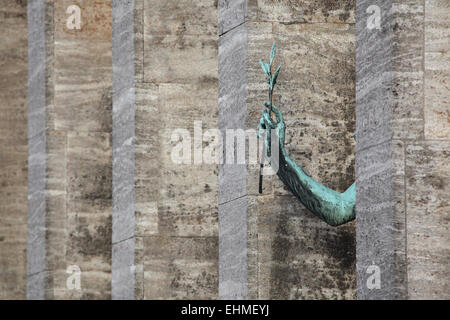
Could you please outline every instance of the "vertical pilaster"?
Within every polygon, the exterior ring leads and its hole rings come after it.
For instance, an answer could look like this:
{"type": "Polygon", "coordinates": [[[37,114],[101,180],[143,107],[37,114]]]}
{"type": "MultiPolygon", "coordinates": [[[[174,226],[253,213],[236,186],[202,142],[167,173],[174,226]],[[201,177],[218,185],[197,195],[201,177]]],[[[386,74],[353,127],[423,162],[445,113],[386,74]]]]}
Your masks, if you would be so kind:
{"type": "Polygon", "coordinates": [[[356,126],[356,175],[357,197],[356,201],[357,261],[357,299],[406,299],[406,255],[405,206],[403,190],[403,143],[394,139],[394,125],[396,124],[394,88],[394,73],[393,48],[394,42],[393,19],[393,1],[357,1],[356,14],[356,126]],[[376,288],[378,275],[381,284],[376,288]],[[376,20],[380,18],[378,26],[376,20]]]}
{"type": "Polygon", "coordinates": [[[45,299],[46,263],[46,208],[45,193],[46,183],[45,179],[46,173],[46,72],[45,4],[45,0],[29,0],[27,7],[28,35],[28,153],[28,234],[27,257],[27,299],[45,299]]]}
{"type": "MultiPolygon", "coordinates": [[[[246,164],[232,164],[224,163],[219,166],[219,299],[247,299],[247,225],[246,172],[246,164]]],[[[227,1],[221,0],[219,4],[219,128],[224,138],[224,146],[230,145],[226,140],[226,129],[240,129],[245,130],[245,124],[247,112],[246,103],[246,65],[247,29],[245,18],[247,1],[227,1]]],[[[226,151],[224,150],[224,161],[226,151]]]]}
{"type": "Polygon", "coordinates": [[[86,2],[82,1],[32,1],[28,2],[29,62],[29,214],[28,223],[29,233],[27,253],[28,265],[28,299],[105,299],[111,296],[111,195],[112,180],[111,113],[112,63],[111,58],[111,1],[86,2]],[[80,287],[73,281],[74,286],[67,284],[71,274],[80,278],[80,287]]]}
{"type": "Polygon", "coordinates": [[[112,39],[113,61],[113,178],[113,209],[112,232],[112,299],[135,299],[135,230],[136,226],[135,221],[134,164],[135,156],[134,146],[135,128],[135,91],[134,84],[135,78],[134,31],[134,20],[135,0],[124,1],[113,0],[113,35],[112,39]]]}
{"type": "Polygon", "coordinates": [[[135,7],[135,107],[135,171],[134,175],[136,228],[135,233],[135,299],[215,299],[218,292],[218,282],[217,163],[203,162],[203,152],[215,142],[206,139],[206,130],[217,128],[217,0],[191,0],[135,0],[135,7]],[[189,160],[181,163],[176,160],[180,144],[188,145],[190,152],[184,155],[189,160]]]}

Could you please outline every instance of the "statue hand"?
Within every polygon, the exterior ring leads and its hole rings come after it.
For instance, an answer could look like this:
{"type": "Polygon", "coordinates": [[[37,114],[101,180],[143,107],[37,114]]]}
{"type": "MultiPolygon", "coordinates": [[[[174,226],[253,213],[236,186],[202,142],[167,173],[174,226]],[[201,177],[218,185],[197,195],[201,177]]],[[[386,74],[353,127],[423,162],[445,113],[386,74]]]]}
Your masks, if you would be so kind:
{"type": "Polygon", "coordinates": [[[275,129],[281,146],[284,146],[285,129],[285,125],[283,117],[281,112],[276,106],[272,105],[272,111],[274,112],[276,119],[276,124],[270,115],[270,105],[267,101],[264,104],[268,110],[263,110],[258,127],[258,131],[257,134],[258,138],[262,139],[266,130],[268,130],[265,139],[265,144],[268,156],[270,156],[271,152],[271,133],[270,129],[275,129]]]}

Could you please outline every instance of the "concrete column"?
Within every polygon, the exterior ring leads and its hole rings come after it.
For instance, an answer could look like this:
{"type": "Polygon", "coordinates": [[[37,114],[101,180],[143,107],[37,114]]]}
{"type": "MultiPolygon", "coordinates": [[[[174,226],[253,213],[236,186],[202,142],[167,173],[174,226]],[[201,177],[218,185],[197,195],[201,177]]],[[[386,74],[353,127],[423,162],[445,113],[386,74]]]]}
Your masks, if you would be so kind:
{"type": "Polygon", "coordinates": [[[404,298],[406,293],[405,279],[405,217],[403,206],[396,206],[393,181],[395,173],[394,154],[395,144],[392,140],[393,94],[392,89],[393,74],[392,67],[392,1],[357,1],[357,39],[356,68],[357,72],[356,91],[357,107],[356,111],[357,127],[356,139],[357,143],[356,160],[357,182],[357,203],[356,207],[357,223],[357,255],[358,299],[377,298],[404,298]],[[368,267],[372,265],[379,269],[382,275],[382,290],[369,289],[366,283],[368,267]],[[367,8],[374,4],[380,11],[380,29],[369,29],[367,8]]]}
{"type": "MultiPolygon", "coordinates": [[[[219,166],[219,299],[247,299],[247,210],[246,187],[246,164],[229,164],[225,163],[219,166]]],[[[247,112],[246,103],[246,66],[247,28],[245,20],[247,1],[223,1],[219,2],[219,128],[224,138],[223,146],[227,146],[226,133],[227,129],[240,129],[245,130],[245,124],[247,112]]],[[[226,158],[224,148],[224,161],[226,158]]]]}
{"type": "Polygon", "coordinates": [[[113,191],[112,250],[112,299],[135,299],[135,221],[134,188],[135,153],[134,148],[135,126],[135,91],[134,82],[135,74],[134,65],[135,61],[134,50],[134,19],[135,1],[113,0],[113,33],[112,42],[113,64],[113,191]]]}
{"type": "Polygon", "coordinates": [[[445,39],[449,27],[444,23],[443,12],[449,12],[448,4],[438,1],[357,1],[357,53],[356,57],[357,137],[356,165],[357,175],[357,259],[358,299],[448,298],[448,227],[448,168],[445,154],[448,150],[449,133],[445,118],[446,111],[445,84],[449,75],[445,39]],[[379,13],[381,18],[378,29],[373,17],[379,13]]]}
{"type": "Polygon", "coordinates": [[[218,93],[217,72],[218,65],[217,34],[217,0],[192,0],[143,0],[135,2],[135,39],[134,43],[135,73],[135,169],[134,173],[135,239],[135,299],[215,299],[218,293],[218,225],[217,210],[218,169],[216,163],[206,163],[202,161],[202,152],[192,153],[201,146],[205,150],[210,141],[201,142],[199,132],[217,128],[218,93]],[[185,142],[191,152],[186,163],[177,163],[172,157],[175,147],[185,142]],[[175,136],[182,130],[186,136],[175,136]],[[194,142],[194,130],[197,135],[194,142]]]}
{"type": "MultiPolygon", "coordinates": [[[[0,67],[2,74],[0,81],[0,300],[11,299],[24,299],[26,295],[26,282],[27,266],[26,262],[28,194],[27,180],[28,172],[28,155],[27,122],[28,118],[27,83],[27,9],[26,2],[2,0],[0,4],[0,67]]],[[[42,106],[39,100],[36,105],[42,106]]]]}

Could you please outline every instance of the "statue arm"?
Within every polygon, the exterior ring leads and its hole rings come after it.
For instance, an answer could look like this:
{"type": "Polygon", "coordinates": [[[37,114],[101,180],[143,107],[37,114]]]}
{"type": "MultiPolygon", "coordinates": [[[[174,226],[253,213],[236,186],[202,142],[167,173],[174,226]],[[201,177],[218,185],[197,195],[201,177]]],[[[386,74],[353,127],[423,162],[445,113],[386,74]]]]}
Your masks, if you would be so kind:
{"type": "MultiPolygon", "coordinates": [[[[295,161],[290,158],[285,149],[284,143],[285,137],[285,125],[283,117],[279,109],[272,105],[273,109],[278,123],[274,123],[267,110],[263,110],[263,116],[260,121],[259,130],[259,136],[261,137],[260,129],[275,129],[277,136],[272,138],[279,138],[279,162],[277,175],[280,179],[299,200],[304,205],[314,214],[330,225],[335,226],[341,225],[347,223],[355,218],[355,209],[356,190],[354,182],[344,193],[337,192],[323,185],[307,175],[299,165],[295,161]]],[[[267,152],[270,155],[270,138],[270,134],[266,135],[265,144],[267,152]]],[[[266,103],[267,108],[270,105],[266,103]]]]}

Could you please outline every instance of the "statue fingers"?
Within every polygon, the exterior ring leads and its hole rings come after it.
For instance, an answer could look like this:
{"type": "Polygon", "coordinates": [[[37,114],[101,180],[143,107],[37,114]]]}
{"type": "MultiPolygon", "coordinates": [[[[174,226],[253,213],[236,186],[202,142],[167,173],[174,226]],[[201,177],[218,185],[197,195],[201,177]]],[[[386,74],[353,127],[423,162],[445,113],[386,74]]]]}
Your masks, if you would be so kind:
{"type": "MultiPolygon", "coordinates": [[[[271,109],[275,114],[277,122],[277,124],[280,123],[284,122],[284,120],[281,111],[276,106],[272,104],[272,108],[271,109]]],[[[268,102],[264,102],[264,104],[270,111],[270,103],[268,102]]]]}
{"type": "Polygon", "coordinates": [[[275,129],[276,127],[276,126],[270,116],[269,112],[267,110],[263,110],[263,117],[265,121],[266,127],[266,129],[270,129],[268,128],[275,129]]]}

